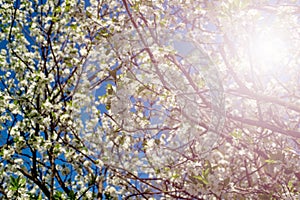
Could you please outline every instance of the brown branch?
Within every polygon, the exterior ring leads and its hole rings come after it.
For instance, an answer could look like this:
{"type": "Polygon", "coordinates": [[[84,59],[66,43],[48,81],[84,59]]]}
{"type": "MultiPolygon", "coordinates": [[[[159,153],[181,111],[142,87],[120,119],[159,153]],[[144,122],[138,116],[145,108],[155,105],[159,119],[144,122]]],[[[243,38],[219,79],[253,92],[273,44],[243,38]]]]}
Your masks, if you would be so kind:
{"type": "Polygon", "coordinates": [[[131,21],[139,36],[144,47],[150,58],[150,59],[154,66],[156,72],[160,79],[162,83],[165,88],[165,89],[169,90],[168,85],[167,87],[167,83],[164,78],[164,77],[160,71],[157,64],[158,64],[158,62],[155,58],[155,57],[148,46],[148,45],[145,39],[141,33],[138,26],[133,17],[130,11],[126,0],[122,0],[123,3],[131,21]]]}
{"type": "Polygon", "coordinates": [[[48,199],[52,199],[50,197],[50,192],[44,183],[42,183],[39,179],[38,181],[37,177],[33,176],[24,169],[20,168],[17,168],[18,170],[19,171],[25,176],[31,180],[36,184],[38,185],[40,189],[41,189],[48,199]]]}
{"type": "Polygon", "coordinates": [[[258,121],[241,117],[235,116],[233,116],[229,114],[227,116],[228,120],[229,119],[253,126],[260,127],[271,130],[271,131],[275,132],[289,136],[295,137],[296,138],[300,138],[300,132],[292,130],[286,130],[279,127],[273,125],[265,121],[258,121]]]}

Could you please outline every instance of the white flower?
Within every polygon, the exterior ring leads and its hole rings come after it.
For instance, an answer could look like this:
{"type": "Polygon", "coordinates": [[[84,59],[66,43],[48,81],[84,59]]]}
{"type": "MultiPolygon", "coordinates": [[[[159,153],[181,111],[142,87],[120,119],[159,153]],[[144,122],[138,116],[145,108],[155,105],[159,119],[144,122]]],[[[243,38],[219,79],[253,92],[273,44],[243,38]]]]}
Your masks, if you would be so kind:
{"type": "Polygon", "coordinates": [[[7,193],[7,197],[9,197],[9,198],[13,196],[13,191],[11,190],[10,189],[7,193]]]}
{"type": "Polygon", "coordinates": [[[147,141],[147,147],[152,148],[154,146],[155,142],[155,140],[153,139],[151,139],[147,141]]]}
{"type": "Polygon", "coordinates": [[[6,73],[6,77],[10,77],[11,73],[12,72],[7,71],[6,73]]]}
{"type": "Polygon", "coordinates": [[[6,51],[7,52],[5,49],[1,49],[0,55],[1,54],[2,55],[6,55],[6,51]]]}
{"type": "Polygon", "coordinates": [[[83,164],[85,167],[89,167],[90,163],[87,159],[86,162],[85,160],[83,164]]]}
{"type": "Polygon", "coordinates": [[[12,154],[14,154],[14,150],[12,149],[4,149],[3,152],[3,158],[7,160],[11,157],[12,154]]]}
{"type": "Polygon", "coordinates": [[[63,70],[65,71],[63,73],[67,75],[71,74],[70,73],[70,70],[71,69],[67,68],[63,70]]]}
{"type": "Polygon", "coordinates": [[[104,166],[104,164],[102,160],[99,159],[95,162],[97,162],[97,166],[102,167],[104,166]]]}
{"type": "Polygon", "coordinates": [[[62,170],[62,166],[61,165],[57,165],[55,166],[57,171],[61,171],[62,170]]]}
{"type": "Polygon", "coordinates": [[[14,161],[15,164],[21,164],[22,165],[23,164],[23,160],[20,158],[16,159],[14,161]]]}
{"type": "Polygon", "coordinates": [[[112,195],[116,193],[117,192],[115,188],[111,186],[107,186],[105,190],[106,192],[112,195]]]}
{"type": "Polygon", "coordinates": [[[80,51],[80,55],[84,56],[87,55],[87,50],[85,48],[81,48],[80,51]]]}
{"type": "Polygon", "coordinates": [[[61,175],[65,175],[64,176],[69,174],[70,173],[70,169],[68,167],[64,167],[61,172],[63,174],[61,175]]]}

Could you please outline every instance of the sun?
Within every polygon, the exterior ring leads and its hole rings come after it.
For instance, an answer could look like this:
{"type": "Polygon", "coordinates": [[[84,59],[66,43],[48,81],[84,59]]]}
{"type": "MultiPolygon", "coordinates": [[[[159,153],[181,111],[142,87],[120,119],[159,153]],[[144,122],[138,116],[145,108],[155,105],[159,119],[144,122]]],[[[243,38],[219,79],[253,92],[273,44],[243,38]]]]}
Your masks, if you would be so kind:
{"type": "Polygon", "coordinates": [[[261,29],[256,33],[252,33],[250,42],[249,46],[250,52],[249,50],[250,58],[254,64],[262,70],[269,70],[273,69],[282,65],[286,62],[288,55],[288,46],[286,38],[284,33],[280,29],[275,27],[271,29],[266,26],[261,29]]]}
{"type": "Polygon", "coordinates": [[[233,21],[228,28],[227,32],[233,44],[234,48],[229,47],[234,52],[233,57],[237,58],[241,65],[240,66],[241,70],[248,70],[255,71],[256,75],[260,75],[263,76],[278,73],[284,69],[284,67],[289,65],[289,61],[294,57],[291,53],[297,44],[295,44],[295,38],[297,38],[295,31],[293,28],[297,22],[286,13],[278,8],[278,10],[272,10],[272,12],[262,11],[265,9],[252,9],[239,13],[233,21]]]}

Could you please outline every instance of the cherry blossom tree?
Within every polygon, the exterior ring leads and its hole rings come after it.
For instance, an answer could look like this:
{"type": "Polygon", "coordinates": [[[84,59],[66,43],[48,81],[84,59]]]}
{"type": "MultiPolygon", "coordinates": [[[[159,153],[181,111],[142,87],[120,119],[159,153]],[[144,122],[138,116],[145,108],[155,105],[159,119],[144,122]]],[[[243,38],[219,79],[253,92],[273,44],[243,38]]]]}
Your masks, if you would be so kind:
{"type": "Polygon", "coordinates": [[[300,180],[299,161],[300,116],[299,39],[299,3],[295,1],[239,0],[224,1],[186,0],[177,1],[97,0],[82,1],[68,0],[29,1],[17,0],[12,2],[3,0],[0,5],[2,47],[0,57],[0,102],[1,141],[0,158],[0,197],[5,199],[187,199],[299,199],[300,180]]]}

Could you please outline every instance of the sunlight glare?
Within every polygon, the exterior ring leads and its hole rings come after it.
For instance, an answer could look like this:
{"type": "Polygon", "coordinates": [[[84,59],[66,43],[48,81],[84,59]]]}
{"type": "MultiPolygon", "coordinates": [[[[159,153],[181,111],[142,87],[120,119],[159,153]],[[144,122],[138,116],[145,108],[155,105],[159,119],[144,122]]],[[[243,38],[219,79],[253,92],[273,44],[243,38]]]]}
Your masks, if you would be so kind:
{"type": "Polygon", "coordinates": [[[268,71],[283,64],[285,62],[287,55],[287,47],[285,43],[285,40],[282,34],[279,34],[277,30],[268,30],[270,31],[265,31],[259,34],[253,35],[252,36],[252,42],[250,48],[250,52],[253,63],[255,63],[260,69],[264,71],[268,71]]]}

